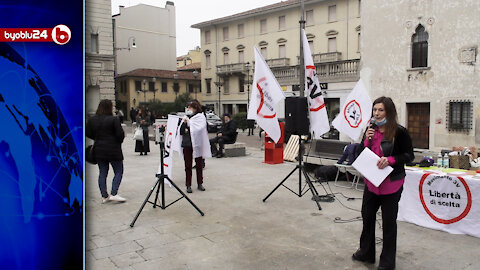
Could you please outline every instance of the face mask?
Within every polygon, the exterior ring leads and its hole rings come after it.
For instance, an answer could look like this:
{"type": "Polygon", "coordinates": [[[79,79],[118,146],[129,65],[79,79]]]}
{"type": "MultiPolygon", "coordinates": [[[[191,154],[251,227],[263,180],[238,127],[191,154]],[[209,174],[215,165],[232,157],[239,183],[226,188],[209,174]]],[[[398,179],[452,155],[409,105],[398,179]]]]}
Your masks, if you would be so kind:
{"type": "Polygon", "coordinates": [[[387,123],[387,119],[385,118],[383,118],[383,119],[379,121],[375,121],[377,126],[380,126],[378,127],[385,125],[387,123]]]}
{"type": "Polygon", "coordinates": [[[188,116],[193,115],[193,111],[191,110],[186,110],[186,115],[190,115],[188,116]]]}

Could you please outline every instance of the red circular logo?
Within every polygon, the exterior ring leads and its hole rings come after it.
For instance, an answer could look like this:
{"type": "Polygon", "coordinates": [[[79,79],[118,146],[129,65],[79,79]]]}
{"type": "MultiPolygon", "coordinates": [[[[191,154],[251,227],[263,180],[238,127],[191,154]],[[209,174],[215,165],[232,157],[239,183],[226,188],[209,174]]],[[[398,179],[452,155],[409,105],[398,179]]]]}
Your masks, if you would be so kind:
{"type": "Polygon", "coordinates": [[[64,45],[69,42],[69,41],[71,37],[71,31],[68,26],[64,25],[56,25],[52,30],[52,38],[55,43],[59,45],[64,45]]]}
{"type": "Polygon", "coordinates": [[[352,101],[348,102],[344,109],[344,116],[347,122],[352,128],[356,128],[361,124],[362,120],[362,115],[361,108],[357,101],[355,100],[350,100],[352,101]]]}
{"type": "MultiPolygon", "coordinates": [[[[421,202],[424,209],[430,217],[434,220],[439,223],[445,224],[449,224],[457,222],[464,218],[469,212],[471,208],[472,204],[472,198],[471,193],[469,187],[466,182],[462,177],[439,176],[428,181],[427,185],[431,185],[435,181],[445,177],[445,181],[449,181],[458,188],[460,188],[460,182],[463,186],[467,197],[467,202],[464,210],[457,216],[450,219],[439,218],[429,209],[428,205],[425,201],[423,190],[424,184],[427,178],[433,174],[424,174],[421,179],[419,186],[419,193],[421,202]],[[456,181],[458,178],[459,182],[456,181]]],[[[450,193],[440,193],[438,191],[434,191],[433,194],[435,197],[439,197],[444,198],[446,194],[448,199],[450,193]]],[[[433,191],[429,190],[430,196],[432,196],[432,192],[433,191]]],[[[449,202],[451,206],[453,202],[449,202]]],[[[458,195],[458,191],[456,194],[458,195]]],[[[453,198],[453,191],[452,196],[453,198]]]]}

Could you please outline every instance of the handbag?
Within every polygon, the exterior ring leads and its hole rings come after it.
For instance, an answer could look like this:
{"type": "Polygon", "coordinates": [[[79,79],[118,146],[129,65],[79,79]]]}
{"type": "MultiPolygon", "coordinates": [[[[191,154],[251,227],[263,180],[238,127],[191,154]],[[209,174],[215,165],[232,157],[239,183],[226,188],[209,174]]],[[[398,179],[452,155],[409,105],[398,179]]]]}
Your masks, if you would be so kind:
{"type": "Polygon", "coordinates": [[[97,164],[97,161],[96,161],[94,152],[95,148],[95,144],[94,144],[86,147],[85,154],[85,160],[90,163],[93,164],[97,164]]]}
{"type": "MultiPolygon", "coordinates": [[[[92,164],[97,164],[97,161],[95,157],[95,145],[98,138],[98,133],[97,131],[93,144],[86,147],[85,152],[85,161],[86,161],[92,164]]],[[[101,128],[103,124],[103,120],[100,124],[100,128],[101,128]]]]}
{"type": "Polygon", "coordinates": [[[139,141],[143,141],[143,129],[141,127],[137,127],[134,134],[133,139],[139,141]]]}

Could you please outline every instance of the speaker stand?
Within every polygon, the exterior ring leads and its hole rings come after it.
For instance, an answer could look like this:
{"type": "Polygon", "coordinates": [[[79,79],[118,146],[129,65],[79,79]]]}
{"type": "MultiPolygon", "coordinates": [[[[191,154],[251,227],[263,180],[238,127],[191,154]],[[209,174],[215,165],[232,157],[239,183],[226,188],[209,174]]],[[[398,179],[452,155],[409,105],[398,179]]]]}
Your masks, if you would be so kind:
{"type": "Polygon", "coordinates": [[[299,140],[298,161],[298,165],[276,186],[263,200],[264,203],[281,185],[287,189],[298,196],[298,197],[302,197],[304,195],[310,190],[312,194],[312,198],[316,203],[318,207],[318,210],[322,210],[319,201],[319,196],[317,191],[313,185],[311,180],[306,171],[302,162],[302,138],[299,134],[299,140]],[[298,169],[299,171],[299,178],[298,193],[295,191],[284,185],[284,182],[298,169]],[[305,178],[305,184],[302,188],[302,173],[305,178]],[[308,184],[308,189],[305,190],[305,188],[308,184]]]}

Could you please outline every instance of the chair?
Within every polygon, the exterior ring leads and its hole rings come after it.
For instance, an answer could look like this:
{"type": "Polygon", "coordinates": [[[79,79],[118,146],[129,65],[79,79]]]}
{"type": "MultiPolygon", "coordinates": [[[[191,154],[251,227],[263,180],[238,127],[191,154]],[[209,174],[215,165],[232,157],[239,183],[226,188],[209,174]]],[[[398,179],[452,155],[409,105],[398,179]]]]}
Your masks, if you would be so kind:
{"type": "MultiPolygon", "coordinates": [[[[338,187],[349,188],[353,188],[355,183],[355,177],[353,180],[351,184],[352,185],[347,185],[339,184],[337,183],[339,174],[340,172],[345,173],[347,173],[348,172],[350,168],[354,168],[350,165],[342,164],[335,164],[335,165],[337,168],[337,173],[335,179],[334,185],[338,187]]],[[[348,181],[348,176],[347,178],[347,183],[348,181]]]]}
{"type": "MultiPolygon", "coordinates": [[[[347,167],[347,171],[353,175],[354,175],[354,178],[352,183],[352,187],[355,186],[355,189],[358,190],[364,190],[358,188],[360,179],[364,178],[363,177],[363,175],[352,166],[351,165],[348,169],[347,167]]],[[[365,185],[363,184],[362,184],[360,185],[365,185]]]]}

